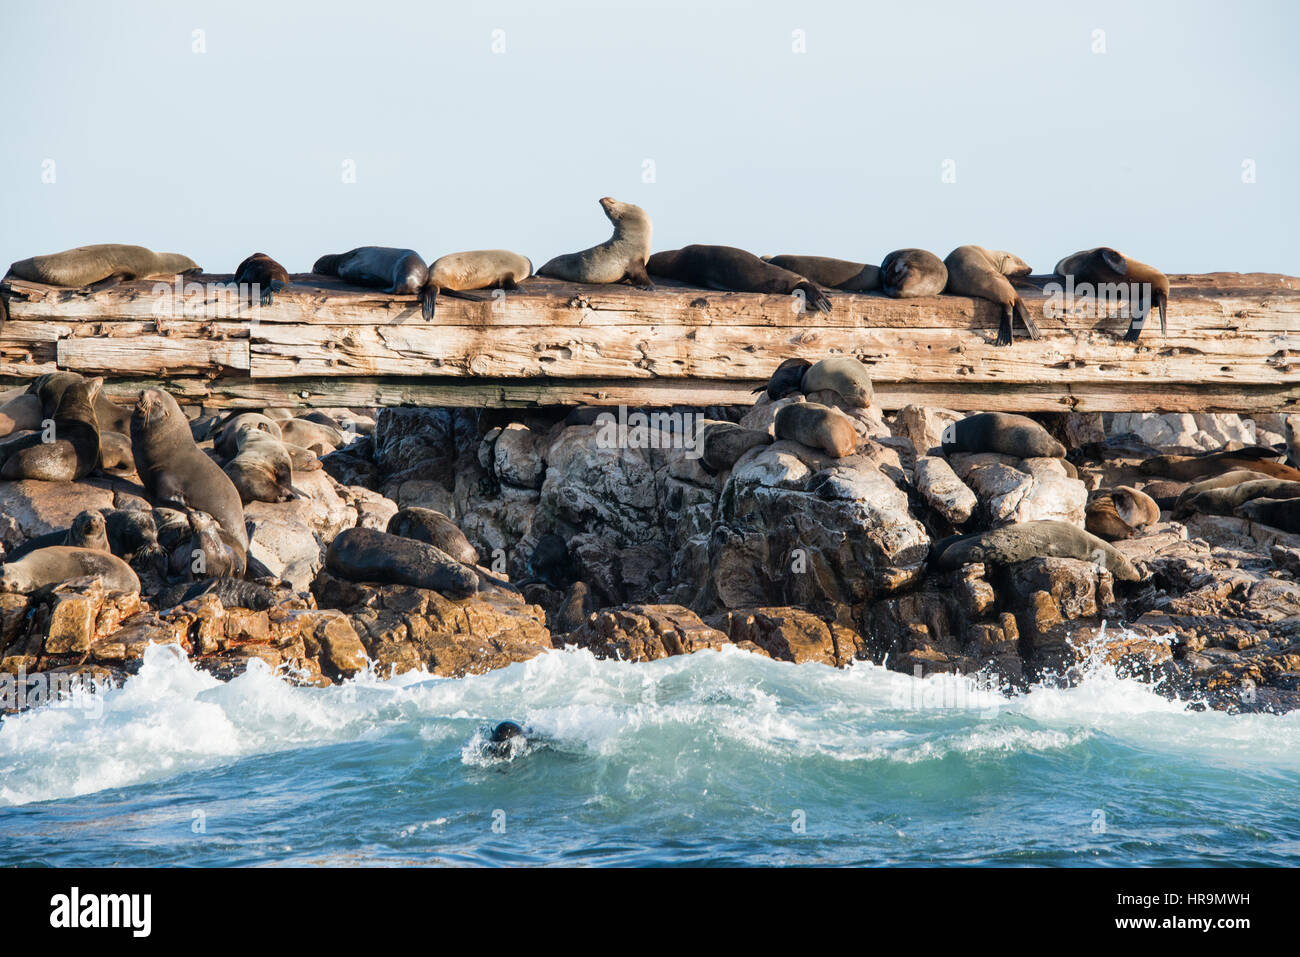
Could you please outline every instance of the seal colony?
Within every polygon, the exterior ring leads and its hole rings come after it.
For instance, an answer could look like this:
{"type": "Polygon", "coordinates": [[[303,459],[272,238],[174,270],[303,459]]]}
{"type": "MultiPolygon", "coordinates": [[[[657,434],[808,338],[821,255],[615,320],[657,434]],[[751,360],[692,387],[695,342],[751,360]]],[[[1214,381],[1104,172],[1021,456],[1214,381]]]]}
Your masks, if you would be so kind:
{"type": "MultiPolygon", "coordinates": [[[[924,248],[900,248],[886,254],[879,264],[819,255],[783,254],[761,257],[736,246],[692,244],[676,249],[652,252],[652,219],[642,207],[606,196],[598,202],[614,228],[611,237],[596,246],[553,257],[535,272],[539,276],[592,285],[627,284],[643,289],[654,289],[654,277],[704,289],[792,296],[796,312],[808,308],[829,314],[835,305],[831,293],[918,299],[943,295],[987,299],[1003,311],[993,345],[1011,346],[1017,322],[1031,339],[1041,338],[1040,327],[1014,286],[1031,281],[1031,266],[1013,253],[970,244],[957,247],[943,259],[924,248]]],[[[425,321],[433,320],[439,294],[458,296],[482,289],[517,291],[533,274],[532,259],[504,248],[447,253],[428,261],[412,247],[364,246],[319,256],[311,273],[396,296],[415,297],[425,321]]],[[[102,244],[13,262],[5,278],[92,291],[126,280],[194,274],[200,269],[189,257],[121,244],[102,244]]],[[[1131,323],[1124,340],[1135,342],[1153,305],[1159,310],[1162,333],[1167,335],[1168,279],[1163,272],[1107,246],[1067,255],[1056,263],[1051,279],[1063,282],[1068,295],[1082,289],[1093,302],[1109,302],[1114,295],[1127,302],[1131,323]]],[[[255,253],[239,263],[229,283],[267,307],[292,287],[286,268],[266,253],[255,253]]],[[[0,283],[0,324],[8,315],[5,288],[0,283]]]]}

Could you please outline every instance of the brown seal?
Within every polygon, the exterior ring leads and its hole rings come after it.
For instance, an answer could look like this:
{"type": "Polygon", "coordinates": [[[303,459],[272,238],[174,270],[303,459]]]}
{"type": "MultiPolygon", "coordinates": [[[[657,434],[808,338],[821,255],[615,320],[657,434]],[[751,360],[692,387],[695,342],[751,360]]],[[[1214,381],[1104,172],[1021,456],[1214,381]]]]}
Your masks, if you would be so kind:
{"type": "Polygon", "coordinates": [[[479,554],[459,528],[450,518],[435,510],[418,507],[407,507],[401,509],[392,516],[387,525],[387,533],[420,541],[435,546],[459,562],[472,566],[478,564],[479,554]]]}
{"type": "Polygon", "coordinates": [[[1006,413],[979,413],[949,424],[943,432],[942,445],[945,456],[958,452],[974,453],[993,452],[1021,458],[1050,457],[1063,459],[1066,453],[1064,446],[1050,435],[1044,427],[1028,417],[1006,413]]]}
{"type": "Polygon", "coordinates": [[[449,254],[441,257],[430,264],[427,286],[431,293],[422,297],[422,304],[428,307],[423,315],[426,320],[433,319],[437,294],[444,292],[452,294],[488,288],[515,289],[532,274],[532,263],[527,257],[505,250],[480,250],[449,254]]]}
{"type": "Polygon", "coordinates": [[[911,298],[937,296],[944,292],[948,279],[947,270],[943,262],[934,254],[922,249],[905,248],[889,253],[881,263],[881,285],[884,293],[894,298],[911,298]]]}
{"type": "Polygon", "coordinates": [[[222,539],[234,555],[235,575],[242,575],[246,564],[248,542],[241,499],[236,488],[217,463],[199,449],[192,436],[188,422],[171,394],[157,389],[146,389],[139,396],[131,422],[131,439],[136,470],[152,504],[184,511],[201,510],[212,516],[220,526],[222,539]]]}
{"type": "Polygon", "coordinates": [[[553,258],[538,270],[538,274],[571,282],[598,284],[627,283],[644,288],[653,286],[646,267],[651,247],[652,225],[650,218],[640,207],[605,197],[598,202],[614,226],[614,232],[610,239],[601,244],[576,253],[566,254],[553,258]]]}
{"type": "Polygon", "coordinates": [[[791,255],[784,254],[762,258],[768,262],[803,276],[822,286],[848,292],[863,292],[876,291],[881,288],[880,268],[874,265],[842,260],[830,257],[791,255]]]}
{"type": "Polygon", "coordinates": [[[252,304],[254,292],[258,292],[260,305],[269,306],[273,304],[274,293],[281,292],[290,286],[290,278],[285,267],[265,254],[258,252],[248,257],[240,263],[236,270],[231,284],[248,289],[249,303],[252,304]]]}
{"type": "Polygon", "coordinates": [[[773,441],[772,436],[767,430],[748,429],[738,424],[729,422],[708,423],[703,430],[701,462],[707,472],[714,474],[731,469],[739,458],[752,448],[769,444],[773,441]]]}
{"type": "Polygon", "coordinates": [[[794,295],[800,293],[805,304],[824,312],[831,312],[831,302],[815,283],[803,276],[766,261],[744,250],[733,247],[699,244],[653,254],[646,265],[651,276],[661,276],[704,288],[731,291],[794,295]]]}
{"type": "Polygon", "coordinates": [[[46,586],[60,584],[77,578],[92,577],[102,583],[107,591],[119,593],[138,593],[140,589],[139,579],[127,563],[106,551],[72,546],[51,546],[32,551],[19,560],[5,563],[0,571],[0,592],[30,593],[46,586]]]}
{"type": "Polygon", "coordinates": [[[426,288],[428,268],[422,257],[412,249],[387,247],[362,246],[341,254],[327,254],[317,260],[312,269],[315,274],[336,277],[351,284],[378,289],[392,295],[414,295],[419,297],[422,308],[426,308],[426,297],[431,294],[426,288]]]}
{"type": "Polygon", "coordinates": [[[1286,499],[1272,498],[1256,498],[1237,507],[1234,514],[1253,522],[1257,522],[1289,533],[1300,533],[1300,501],[1293,498],[1286,499]]]}
{"type": "Polygon", "coordinates": [[[818,361],[805,371],[800,385],[801,391],[814,402],[830,399],[854,408],[868,408],[872,404],[874,393],[867,367],[857,358],[850,356],[833,356],[818,361]]]}
{"type": "Polygon", "coordinates": [[[1109,541],[1125,540],[1133,536],[1139,529],[1160,521],[1160,507],[1151,497],[1136,489],[1128,486],[1118,486],[1112,489],[1091,493],[1086,508],[1085,526],[1087,531],[1109,541]]]}
{"type": "Polygon", "coordinates": [[[1137,341],[1143,327],[1151,304],[1158,308],[1162,335],[1167,335],[1166,313],[1171,285],[1166,275],[1154,267],[1133,259],[1107,246],[1078,252],[1065,257],[1056,264],[1053,272],[1064,279],[1072,277],[1074,284],[1087,283],[1095,286],[1129,286],[1136,284],[1150,287],[1151,302],[1133,316],[1125,336],[1124,341],[1137,341]]]}
{"type": "Polygon", "coordinates": [[[1247,470],[1257,472],[1264,476],[1292,481],[1300,480],[1300,470],[1279,463],[1282,454],[1270,446],[1249,446],[1239,449],[1227,449],[1199,455],[1166,455],[1154,456],[1139,464],[1139,471],[1144,474],[1161,476],[1191,482],[1214,477],[1234,470],[1247,470]]]}
{"type": "Polygon", "coordinates": [[[1193,486],[1180,495],[1175,505],[1175,512],[1180,517],[1194,513],[1222,515],[1231,515],[1243,504],[1260,498],[1279,499],[1300,499],[1300,481],[1286,481],[1257,475],[1255,479],[1211,488],[1199,488],[1193,486]]]}
{"type": "Polygon", "coordinates": [[[947,538],[935,544],[930,562],[941,570],[953,569],[969,563],[986,563],[998,565],[1009,565],[1039,557],[1069,558],[1099,563],[1121,581],[1135,582],[1139,580],[1139,574],[1127,557],[1102,539],[1071,523],[1051,520],[1041,520],[1013,524],[984,532],[947,538]]]}
{"type": "Polygon", "coordinates": [[[257,501],[271,503],[286,502],[300,497],[293,485],[293,469],[290,454],[279,439],[251,425],[244,425],[235,436],[236,453],[224,468],[225,473],[231,480],[244,504],[257,501]]]}
{"type": "Polygon", "coordinates": [[[794,440],[810,448],[819,449],[836,459],[851,455],[858,445],[858,436],[849,417],[839,410],[812,402],[797,402],[778,410],[775,420],[775,438],[794,440]]]}
{"type": "Polygon", "coordinates": [[[992,251],[976,245],[965,245],[954,249],[944,261],[948,277],[944,292],[948,294],[986,299],[1000,306],[1003,311],[996,341],[997,346],[1011,345],[1013,338],[1013,319],[1019,317],[1031,339],[1041,339],[1041,331],[1008,278],[1030,275],[1031,269],[1022,259],[1004,251],[992,251]]]}
{"type": "Polygon", "coordinates": [[[145,247],[119,244],[100,244],[76,248],[53,254],[33,257],[13,263],[5,278],[13,277],[32,282],[64,287],[103,289],[121,282],[140,279],[159,278],[198,273],[202,270],[194,261],[180,254],[155,252],[145,247]]]}
{"type": "Polygon", "coordinates": [[[813,365],[809,360],[801,358],[790,358],[781,362],[770,378],[766,386],[761,386],[751,391],[756,394],[765,391],[769,399],[776,401],[794,392],[800,392],[804,374],[813,365]]]}
{"type": "Polygon", "coordinates": [[[85,477],[100,464],[100,434],[95,412],[95,399],[102,386],[102,378],[86,379],[74,373],[56,373],[40,377],[35,387],[42,404],[42,421],[51,423],[51,429],[23,436],[0,447],[3,463],[0,467],[0,477],[7,479],[37,479],[47,481],[73,481],[85,477]]]}
{"type": "Polygon", "coordinates": [[[401,584],[437,591],[452,599],[466,598],[478,592],[479,578],[472,568],[454,559],[441,549],[424,542],[363,527],[354,527],[342,531],[328,546],[325,565],[332,574],[349,581],[401,584]]]}

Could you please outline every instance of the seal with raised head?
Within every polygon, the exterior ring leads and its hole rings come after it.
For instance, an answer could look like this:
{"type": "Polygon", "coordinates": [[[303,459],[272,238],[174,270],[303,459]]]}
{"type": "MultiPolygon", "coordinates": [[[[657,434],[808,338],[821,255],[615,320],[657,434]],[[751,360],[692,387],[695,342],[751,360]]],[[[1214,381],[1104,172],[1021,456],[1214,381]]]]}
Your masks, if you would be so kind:
{"type": "Polygon", "coordinates": [[[536,274],[572,282],[598,284],[627,283],[646,289],[653,285],[645,267],[650,256],[652,229],[650,217],[638,206],[605,197],[598,202],[614,226],[614,232],[609,240],[588,249],[555,257],[540,268],[536,274]]]}
{"type": "Polygon", "coordinates": [[[136,470],[152,504],[182,510],[196,509],[208,513],[219,523],[222,538],[234,555],[234,574],[242,575],[246,566],[248,542],[242,504],[238,491],[219,465],[199,449],[192,436],[188,422],[173,397],[163,390],[148,389],[141,392],[132,417],[131,438],[136,470]]]}
{"type": "Polygon", "coordinates": [[[926,250],[914,248],[905,248],[888,253],[881,264],[881,288],[885,294],[894,298],[911,298],[937,296],[943,292],[948,282],[947,268],[937,256],[926,250]]]}
{"type": "Polygon", "coordinates": [[[943,431],[942,446],[945,455],[959,452],[974,453],[993,452],[1021,458],[1050,457],[1064,459],[1066,452],[1064,446],[1050,435],[1044,427],[1030,418],[1015,414],[994,412],[975,414],[949,424],[943,431]]]}
{"type": "Polygon", "coordinates": [[[935,544],[931,561],[936,568],[947,570],[971,563],[1009,565],[1039,557],[1069,558],[1100,563],[1119,580],[1133,582],[1139,581],[1138,572],[1125,555],[1100,538],[1071,523],[1052,520],[1039,520],[1003,526],[989,531],[945,539],[935,544]]]}
{"type": "Polygon", "coordinates": [[[167,574],[168,554],[159,544],[157,526],[151,510],[141,509],[103,509],[102,513],[105,519],[106,533],[110,551],[127,562],[139,574],[152,574],[161,578],[167,574]]]}
{"type": "Polygon", "coordinates": [[[679,249],[656,253],[648,260],[647,269],[652,276],[660,276],[703,288],[727,291],[793,295],[802,294],[804,304],[823,312],[832,311],[831,302],[816,284],[803,276],[766,261],[751,253],[736,247],[694,244],[679,249]]]}
{"type": "Polygon", "coordinates": [[[389,520],[386,529],[389,534],[424,542],[437,547],[454,559],[466,565],[478,565],[479,554],[463,533],[450,518],[435,510],[421,507],[407,507],[398,510],[389,520]]]}
{"type": "Polygon", "coordinates": [[[103,289],[124,281],[201,273],[201,267],[187,256],[173,253],[158,253],[141,246],[114,244],[97,244],[30,258],[12,263],[5,278],[15,277],[26,281],[64,287],[103,289]]]}
{"type": "Polygon", "coordinates": [[[1019,317],[1031,339],[1041,339],[1041,331],[1008,278],[1030,275],[1031,269],[1022,259],[1004,251],[992,251],[976,245],[966,245],[955,248],[944,261],[948,277],[944,292],[948,294],[986,299],[1000,306],[1003,312],[996,341],[997,346],[1011,345],[1013,338],[1013,320],[1019,317]]]}
{"type": "Polygon", "coordinates": [[[84,510],[75,517],[66,534],[64,545],[93,549],[111,553],[105,518],[101,512],[94,510],[84,510]]]}
{"type": "Polygon", "coordinates": [[[810,448],[818,449],[835,458],[843,458],[853,453],[858,443],[858,436],[849,417],[839,410],[813,402],[797,402],[780,409],[777,413],[774,426],[776,438],[796,441],[810,448]]]}
{"type": "Polygon", "coordinates": [[[1095,492],[1090,495],[1085,512],[1085,527],[1087,531],[1109,541],[1125,540],[1131,537],[1140,529],[1159,521],[1160,507],[1149,495],[1129,486],[1117,486],[1111,489],[1095,492]]]}
{"type": "Polygon", "coordinates": [[[52,431],[26,435],[3,446],[0,451],[4,458],[0,471],[0,477],[7,479],[37,479],[47,481],[74,481],[90,474],[100,463],[100,437],[94,402],[102,385],[102,378],[86,379],[74,373],[58,373],[41,377],[38,395],[41,401],[43,419],[52,422],[52,431]]]}
{"type": "MultiPolygon", "coordinates": [[[[1136,284],[1150,287],[1150,302],[1143,302],[1138,312],[1132,316],[1129,327],[1124,337],[1124,341],[1138,341],[1151,305],[1158,307],[1162,335],[1167,335],[1166,315],[1170,288],[1168,277],[1156,268],[1128,257],[1112,248],[1099,247],[1070,254],[1059,261],[1053,270],[1056,275],[1068,280],[1072,277],[1074,284],[1087,283],[1097,287],[1116,287],[1116,291],[1123,292],[1122,287],[1131,287],[1128,297],[1132,308],[1131,285],[1136,284]]],[[[1098,299],[1104,298],[1102,288],[1095,289],[1098,299]]]]}
{"type": "Polygon", "coordinates": [[[121,559],[104,550],[71,546],[58,545],[34,550],[19,560],[5,563],[0,570],[0,592],[30,593],[46,586],[60,584],[77,578],[90,577],[98,579],[108,591],[131,594],[140,592],[140,582],[134,571],[121,559]]]}
{"type": "Polygon", "coordinates": [[[433,318],[437,294],[444,292],[452,294],[490,288],[514,290],[532,274],[532,262],[526,257],[508,250],[479,250],[449,254],[441,257],[430,264],[427,285],[431,292],[422,298],[422,305],[426,308],[424,314],[426,320],[433,318]]]}
{"type": "Polygon", "coordinates": [[[432,293],[427,289],[428,267],[422,257],[412,249],[374,246],[362,246],[341,254],[327,254],[316,260],[312,272],[319,275],[334,276],[351,284],[378,289],[389,294],[418,296],[423,310],[426,306],[426,297],[432,293]]]}
{"type": "Polygon", "coordinates": [[[800,390],[814,402],[830,397],[852,408],[868,408],[872,403],[874,394],[868,368],[857,358],[850,356],[833,356],[818,361],[806,370],[800,384],[800,390]]]}
{"type": "Polygon", "coordinates": [[[474,569],[456,560],[439,548],[424,542],[363,527],[353,527],[340,532],[327,548],[326,566],[330,572],[340,578],[351,581],[399,584],[434,590],[452,599],[468,598],[478,591],[479,579],[474,569]]]}
{"type": "Polygon", "coordinates": [[[226,465],[224,471],[236,488],[243,503],[258,502],[279,503],[296,499],[300,496],[293,486],[293,469],[290,454],[279,439],[251,425],[245,425],[236,434],[235,441],[237,453],[226,465]]]}
{"type": "Polygon", "coordinates": [[[803,276],[822,286],[848,292],[863,292],[876,291],[881,288],[880,266],[843,260],[830,257],[791,255],[781,255],[762,257],[765,261],[803,276]]]}
{"type": "Polygon", "coordinates": [[[247,288],[250,306],[252,303],[254,291],[258,292],[260,305],[269,306],[273,304],[275,293],[281,292],[290,286],[290,277],[284,266],[265,254],[258,252],[248,257],[239,264],[232,280],[232,285],[247,288]]]}
{"type": "Polygon", "coordinates": [[[1239,505],[1233,514],[1253,522],[1257,522],[1289,533],[1300,533],[1300,501],[1294,498],[1257,498],[1239,505]]]}

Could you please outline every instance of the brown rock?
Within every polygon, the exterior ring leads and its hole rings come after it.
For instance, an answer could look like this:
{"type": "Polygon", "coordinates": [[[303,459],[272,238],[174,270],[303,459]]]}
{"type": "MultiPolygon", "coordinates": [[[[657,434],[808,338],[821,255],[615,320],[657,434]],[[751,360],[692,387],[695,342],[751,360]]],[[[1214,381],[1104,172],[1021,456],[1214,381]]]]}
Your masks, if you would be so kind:
{"type": "Polygon", "coordinates": [[[599,657],[611,657],[626,661],[649,661],[693,652],[707,648],[718,649],[729,643],[727,636],[718,630],[709,627],[693,612],[679,605],[630,605],[597,612],[566,638],[566,642],[589,649],[599,657]]]}

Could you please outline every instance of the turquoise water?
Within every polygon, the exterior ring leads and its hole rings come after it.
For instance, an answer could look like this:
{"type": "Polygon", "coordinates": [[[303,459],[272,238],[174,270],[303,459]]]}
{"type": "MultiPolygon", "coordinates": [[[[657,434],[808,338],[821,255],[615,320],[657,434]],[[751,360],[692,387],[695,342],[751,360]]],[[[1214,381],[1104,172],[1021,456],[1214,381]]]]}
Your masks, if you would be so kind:
{"type": "Polygon", "coordinates": [[[434,864],[1297,864],[1300,851],[1300,715],[1230,715],[1186,709],[1098,666],[1073,690],[1040,688],[1010,700],[957,676],[917,679],[863,663],[846,670],[775,662],[734,649],[635,665],[593,659],[587,652],[556,652],[488,675],[456,680],[409,674],[386,682],[367,675],[343,687],[290,688],[255,661],[249,673],[225,685],[196,670],[174,649],[156,647],[124,688],[12,717],[0,724],[0,865],[434,864]],[[491,724],[508,717],[529,726],[533,741],[518,753],[492,758],[481,747],[491,724]]]}

